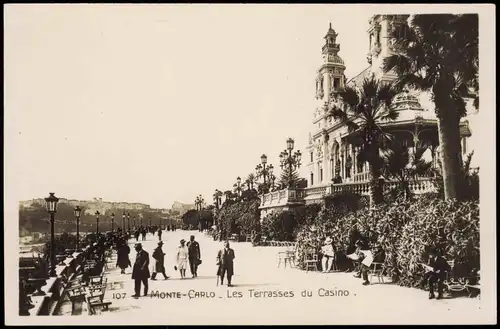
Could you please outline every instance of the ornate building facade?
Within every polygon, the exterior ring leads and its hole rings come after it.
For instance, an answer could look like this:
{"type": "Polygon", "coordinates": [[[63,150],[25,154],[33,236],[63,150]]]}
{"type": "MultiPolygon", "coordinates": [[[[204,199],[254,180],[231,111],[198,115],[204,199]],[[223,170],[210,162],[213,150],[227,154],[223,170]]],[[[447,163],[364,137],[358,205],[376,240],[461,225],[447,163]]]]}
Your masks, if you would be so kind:
{"type": "MultiPolygon", "coordinates": [[[[370,21],[369,36],[368,67],[348,81],[344,74],[346,66],[339,54],[340,46],[337,42],[337,34],[332,28],[331,24],[324,38],[326,42],[322,48],[323,61],[316,74],[315,107],[312,118],[312,127],[306,154],[308,188],[303,189],[285,190],[269,193],[262,196],[261,214],[262,218],[270,212],[284,210],[297,205],[322,202],[325,195],[348,191],[365,195],[369,194],[370,169],[368,163],[357,163],[357,155],[359,148],[355,138],[344,123],[328,116],[328,104],[336,101],[330,98],[332,92],[347,85],[360,86],[363,80],[372,75],[383,82],[390,83],[397,78],[392,72],[384,73],[382,69],[383,59],[393,53],[394,40],[390,37],[395,26],[404,23],[410,15],[374,15],[370,21]]],[[[404,91],[393,99],[392,107],[400,114],[396,120],[384,124],[384,130],[392,134],[412,151],[417,145],[426,147],[424,157],[437,167],[439,147],[437,121],[429,94],[404,91]]],[[[410,186],[414,193],[423,193],[433,190],[433,185],[430,177],[421,177],[410,186]]],[[[467,144],[471,134],[467,120],[462,120],[461,125],[462,153],[469,152],[467,144]]],[[[388,188],[398,183],[389,180],[385,182],[388,188]]]]}

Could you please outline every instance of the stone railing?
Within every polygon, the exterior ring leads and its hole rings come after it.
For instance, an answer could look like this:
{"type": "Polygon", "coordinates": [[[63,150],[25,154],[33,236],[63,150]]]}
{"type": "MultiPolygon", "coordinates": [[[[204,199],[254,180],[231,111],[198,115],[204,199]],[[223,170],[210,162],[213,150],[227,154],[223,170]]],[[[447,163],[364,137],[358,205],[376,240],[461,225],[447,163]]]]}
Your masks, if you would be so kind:
{"type": "MultiPolygon", "coordinates": [[[[261,208],[283,207],[291,203],[299,203],[304,202],[307,200],[318,200],[327,195],[334,195],[348,192],[363,195],[370,195],[370,185],[369,181],[354,181],[344,183],[321,186],[311,187],[303,189],[286,189],[269,193],[261,196],[261,208]]],[[[421,177],[416,180],[409,182],[409,187],[411,191],[417,195],[435,191],[435,188],[431,177],[421,177]]],[[[390,181],[384,182],[384,189],[387,190],[397,187],[400,183],[397,181],[390,181]]]]}
{"type": "Polygon", "coordinates": [[[290,202],[302,201],[304,194],[302,190],[298,189],[290,189],[288,188],[283,190],[271,192],[261,196],[261,207],[278,206],[283,206],[290,202]]]}
{"type": "Polygon", "coordinates": [[[360,172],[362,173],[357,173],[353,175],[352,181],[355,182],[366,182],[370,180],[371,176],[369,172],[360,172]]]}
{"type": "Polygon", "coordinates": [[[337,194],[344,193],[348,192],[363,195],[369,195],[370,191],[370,187],[369,182],[364,181],[366,182],[354,182],[350,183],[332,184],[331,189],[331,194],[337,194]]]}
{"type": "Polygon", "coordinates": [[[315,197],[317,196],[319,198],[325,196],[325,195],[330,193],[330,186],[329,185],[325,186],[311,187],[304,189],[304,197],[307,198],[315,197]]]}

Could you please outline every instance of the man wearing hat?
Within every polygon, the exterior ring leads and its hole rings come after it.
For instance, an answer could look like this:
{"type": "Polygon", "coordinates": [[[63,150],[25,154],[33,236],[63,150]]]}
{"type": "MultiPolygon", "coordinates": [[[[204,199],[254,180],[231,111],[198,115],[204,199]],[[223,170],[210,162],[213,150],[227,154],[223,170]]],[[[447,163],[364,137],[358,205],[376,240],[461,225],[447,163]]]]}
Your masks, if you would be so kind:
{"type": "Polygon", "coordinates": [[[177,262],[177,266],[181,276],[181,279],[184,279],[186,275],[186,270],[188,261],[188,257],[189,253],[187,246],[185,245],[185,241],[186,240],[182,239],[180,241],[180,245],[177,250],[176,258],[177,262]]]}
{"type": "Polygon", "coordinates": [[[163,243],[164,242],[160,241],[158,243],[158,247],[154,250],[153,255],[154,260],[155,258],[155,263],[153,268],[153,272],[151,278],[151,280],[156,280],[156,276],[158,272],[159,273],[163,274],[165,281],[169,278],[166,274],[165,272],[164,259],[165,254],[162,250],[163,243]]]}
{"type": "Polygon", "coordinates": [[[332,269],[334,261],[335,255],[334,249],[333,246],[333,240],[331,237],[327,237],[324,242],[324,244],[321,249],[322,253],[322,269],[324,273],[328,272],[332,269]]]}
{"type": "Polygon", "coordinates": [[[220,276],[221,280],[221,285],[223,284],[224,278],[227,273],[227,277],[228,287],[231,287],[231,280],[234,273],[234,259],[235,257],[234,250],[230,248],[230,245],[228,241],[224,241],[224,248],[218,251],[216,262],[216,265],[218,265],[217,276],[220,276]]]}
{"type": "Polygon", "coordinates": [[[451,268],[447,261],[443,257],[439,255],[439,250],[436,248],[432,248],[430,251],[428,265],[426,268],[427,272],[425,275],[429,285],[429,299],[435,298],[434,291],[434,287],[437,282],[437,289],[438,294],[437,299],[441,299],[443,296],[443,282],[446,277],[446,272],[450,272],[451,268]]]}
{"type": "Polygon", "coordinates": [[[188,249],[190,270],[193,278],[197,277],[197,271],[198,267],[201,263],[201,253],[199,243],[195,240],[195,236],[191,234],[190,239],[190,240],[186,245],[188,249]]]}
{"type": "Polygon", "coordinates": [[[136,298],[141,296],[140,295],[141,281],[144,286],[144,296],[146,296],[148,291],[148,278],[150,277],[149,266],[149,255],[142,247],[141,243],[135,243],[135,249],[137,253],[136,256],[136,260],[134,264],[132,273],[132,277],[135,281],[135,293],[132,297],[136,298]]]}

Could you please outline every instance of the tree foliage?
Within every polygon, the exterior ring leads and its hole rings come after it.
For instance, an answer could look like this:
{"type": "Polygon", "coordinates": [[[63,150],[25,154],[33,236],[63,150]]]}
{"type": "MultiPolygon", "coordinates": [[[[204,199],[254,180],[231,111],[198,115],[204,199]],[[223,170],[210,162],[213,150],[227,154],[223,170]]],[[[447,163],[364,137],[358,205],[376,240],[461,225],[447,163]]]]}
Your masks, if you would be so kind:
{"type": "Polygon", "coordinates": [[[329,106],[329,114],[334,118],[339,120],[345,124],[351,134],[357,138],[352,140],[352,144],[358,144],[360,150],[357,155],[359,163],[369,162],[371,173],[371,191],[373,203],[377,204],[383,201],[383,194],[382,187],[379,180],[383,164],[380,151],[389,141],[393,140],[393,136],[383,130],[381,124],[385,122],[397,119],[399,113],[391,107],[393,97],[396,95],[397,91],[392,85],[383,83],[373,75],[364,79],[360,87],[354,86],[348,86],[343,89],[333,92],[332,96],[334,100],[329,106]]]}
{"type": "Polygon", "coordinates": [[[478,93],[479,89],[478,76],[478,14],[425,14],[414,15],[409,24],[396,25],[391,36],[395,40],[394,47],[395,53],[384,59],[384,72],[394,71],[398,77],[395,83],[397,89],[407,87],[417,90],[430,92],[439,122],[439,133],[442,161],[444,193],[446,199],[456,198],[461,185],[460,181],[461,177],[460,172],[462,164],[460,138],[460,119],[467,114],[466,98],[474,98],[474,105],[477,109],[479,105],[478,93]]]}

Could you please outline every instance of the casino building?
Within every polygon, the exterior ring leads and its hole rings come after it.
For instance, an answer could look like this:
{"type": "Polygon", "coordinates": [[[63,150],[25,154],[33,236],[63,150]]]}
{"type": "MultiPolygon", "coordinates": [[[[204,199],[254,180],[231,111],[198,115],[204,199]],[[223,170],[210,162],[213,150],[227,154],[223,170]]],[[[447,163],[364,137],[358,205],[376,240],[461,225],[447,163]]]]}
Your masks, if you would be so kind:
{"type": "MultiPolygon", "coordinates": [[[[309,141],[303,162],[307,164],[308,187],[303,189],[286,189],[269,193],[262,196],[261,211],[262,218],[271,212],[285,210],[298,205],[323,202],[324,196],[349,191],[368,196],[370,176],[368,163],[356,163],[358,147],[352,143],[353,137],[344,123],[327,116],[327,105],[331,100],[331,92],[347,85],[360,86],[363,80],[371,75],[385,82],[395,81],[396,76],[391,73],[384,73],[382,69],[383,59],[392,54],[394,40],[390,37],[391,29],[407,20],[410,15],[375,15],[370,19],[368,57],[368,67],[348,81],[345,75],[346,64],[340,56],[340,45],[337,41],[337,35],[331,24],[324,38],[325,42],[322,48],[322,63],[316,73],[315,107],[313,111],[309,141]]],[[[399,113],[397,120],[384,123],[384,129],[392,134],[412,151],[418,143],[423,143],[427,149],[424,155],[434,166],[438,165],[439,144],[437,122],[432,102],[429,95],[405,90],[393,99],[393,106],[399,113]]],[[[460,127],[463,155],[468,154],[471,150],[468,146],[470,137],[472,136],[469,121],[474,121],[477,111],[472,110],[472,100],[468,105],[468,116],[462,120],[460,127]]],[[[430,177],[422,177],[409,186],[415,194],[420,194],[432,191],[433,185],[430,177]]],[[[386,179],[386,187],[389,188],[397,182],[386,179]]]]}

